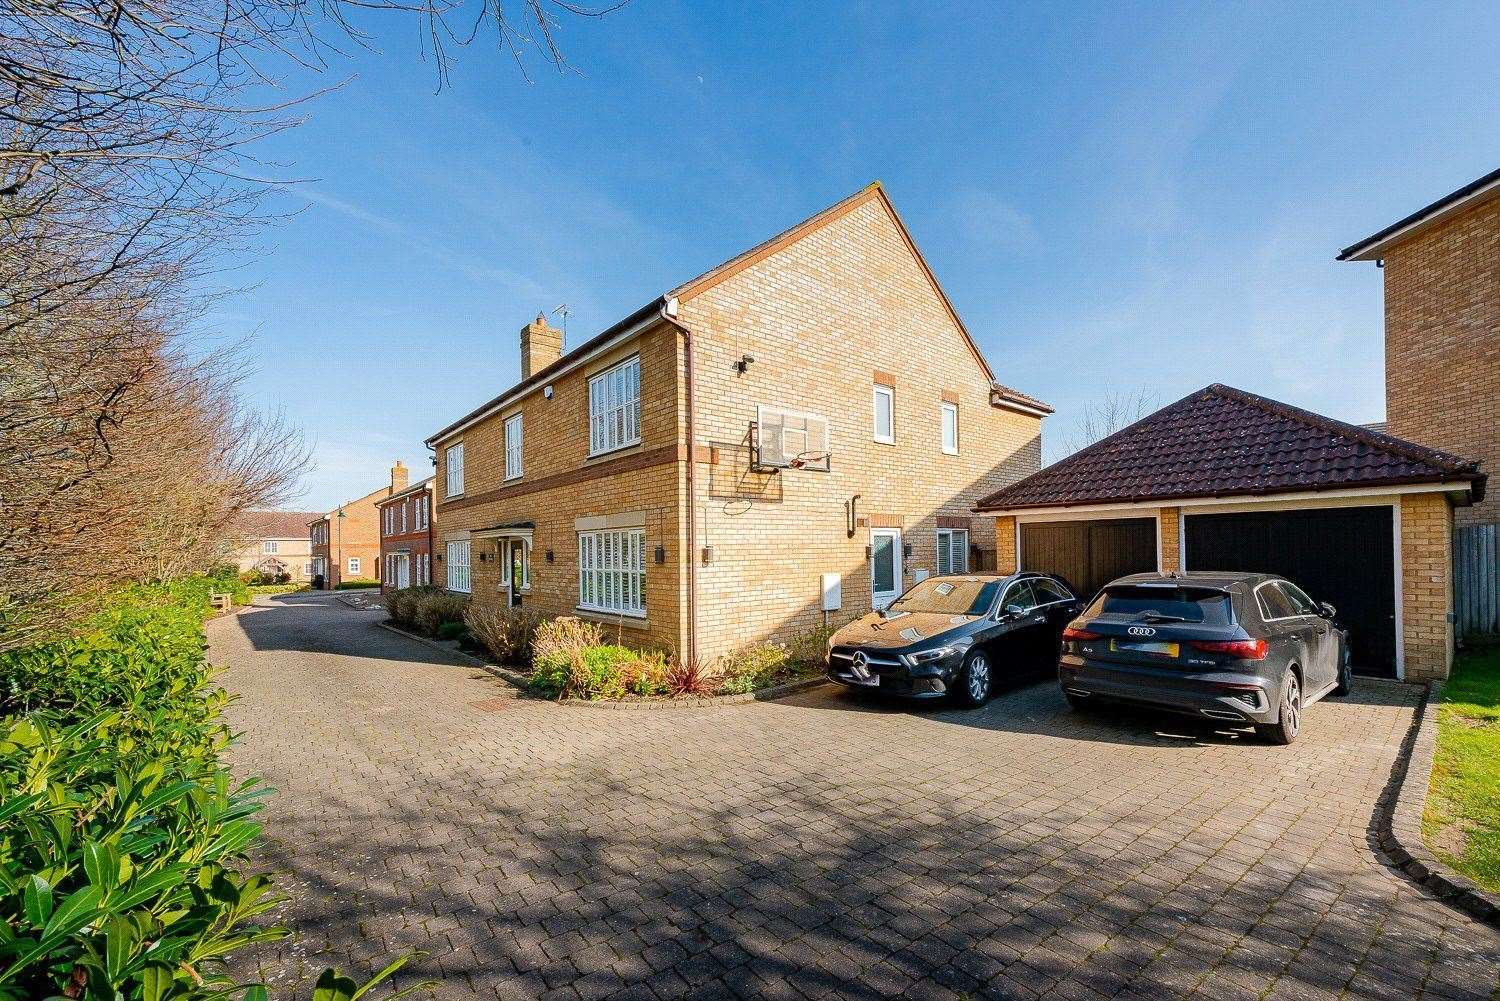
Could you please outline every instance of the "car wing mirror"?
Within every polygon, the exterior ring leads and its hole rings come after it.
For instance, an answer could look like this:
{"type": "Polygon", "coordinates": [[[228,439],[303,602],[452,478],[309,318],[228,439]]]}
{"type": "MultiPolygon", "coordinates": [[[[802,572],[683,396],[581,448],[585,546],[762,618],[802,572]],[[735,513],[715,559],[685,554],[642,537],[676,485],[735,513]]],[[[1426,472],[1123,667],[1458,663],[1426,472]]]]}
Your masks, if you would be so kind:
{"type": "Polygon", "coordinates": [[[1336,607],[1327,602],[1322,602],[1318,606],[1321,614],[1326,618],[1331,620],[1336,617],[1336,607]]]}
{"type": "Polygon", "coordinates": [[[1021,617],[1025,615],[1027,611],[1024,606],[1017,604],[1011,604],[1003,607],[1001,618],[1006,619],[1013,619],[1021,617]]]}

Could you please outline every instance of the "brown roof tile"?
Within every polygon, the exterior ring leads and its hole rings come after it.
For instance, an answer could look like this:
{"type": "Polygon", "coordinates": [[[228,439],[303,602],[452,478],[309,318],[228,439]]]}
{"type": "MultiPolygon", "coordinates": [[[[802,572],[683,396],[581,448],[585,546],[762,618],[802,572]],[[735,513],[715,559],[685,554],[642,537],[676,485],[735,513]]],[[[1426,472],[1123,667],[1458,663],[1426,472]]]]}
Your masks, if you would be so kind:
{"type": "Polygon", "coordinates": [[[309,523],[323,516],[319,512],[273,511],[249,511],[242,514],[239,522],[240,530],[247,538],[260,539],[303,539],[309,536],[309,523]]]}
{"type": "Polygon", "coordinates": [[[986,511],[1308,491],[1437,482],[1471,482],[1476,498],[1483,496],[1485,476],[1476,463],[1363,427],[1348,424],[1217,383],[1161,409],[1110,436],[979,501],[975,510],[986,511]]]}

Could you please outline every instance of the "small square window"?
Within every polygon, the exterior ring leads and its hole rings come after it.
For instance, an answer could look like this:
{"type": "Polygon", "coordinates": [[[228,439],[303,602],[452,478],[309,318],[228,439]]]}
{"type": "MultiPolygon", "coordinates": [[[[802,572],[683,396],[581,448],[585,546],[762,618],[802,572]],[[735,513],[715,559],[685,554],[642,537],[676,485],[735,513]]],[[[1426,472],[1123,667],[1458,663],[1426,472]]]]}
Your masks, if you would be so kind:
{"type": "Polygon", "coordinates": [[[352,575],[356,575],[360,573],[361,565],[361,560],[357,557],[350,557],[347,562],[348,573],[352,575]]]}

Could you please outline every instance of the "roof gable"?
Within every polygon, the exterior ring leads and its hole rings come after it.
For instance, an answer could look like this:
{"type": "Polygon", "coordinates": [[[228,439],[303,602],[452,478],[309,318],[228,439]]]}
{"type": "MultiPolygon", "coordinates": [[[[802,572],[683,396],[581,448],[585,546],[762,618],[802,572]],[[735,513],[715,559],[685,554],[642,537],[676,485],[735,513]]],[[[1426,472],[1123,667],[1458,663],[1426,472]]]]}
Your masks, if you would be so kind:
{"type": "Polygon", "coordinates": [[[1500,196],[1500,169],[1496,169],[1424,207],[1357,243],[1343,249],[1335,259],[1339,261],[1371,261],[1381,259],[1387,250],[1395,244],[1437,225],[1460,213],[1500,196]]]}
{"type": "Polygon", "coordinates": [[[1386,434],[1329,418],[1217,383],[1165,407],[1062,460],[979,501],[975,509],[985,511],[1298,492],[1423,483],[1470,482],[1476,497],[1482,497],[1485,477],[1478,464],[1386,434]]]}

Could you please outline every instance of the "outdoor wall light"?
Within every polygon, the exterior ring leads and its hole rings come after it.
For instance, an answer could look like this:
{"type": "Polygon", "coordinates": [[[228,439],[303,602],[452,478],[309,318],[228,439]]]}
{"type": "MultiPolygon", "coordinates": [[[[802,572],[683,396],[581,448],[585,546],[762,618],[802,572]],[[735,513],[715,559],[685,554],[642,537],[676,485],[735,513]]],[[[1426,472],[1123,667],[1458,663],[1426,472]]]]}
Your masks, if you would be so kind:
{"type": "Polygon", "coordinates": [[[488,558],[488,553],[482,549],[479,553],[479,561],[482,563],[487,562],[488,558]]]}
{"type": "Polygon", "coordinates": [[[715,550],[713,546],[705,546],[702,551],[702,560],[704,565],[708,565],[713,563],[715,555],[715,550]]]}
{"type": "Polygon", "coordinates": [[[745,374],[749,366],[754,363],[755,359],[750,354],[744,354],[741,358],[733,363],[733,367],[739,376],[745,374]]]}
{"type": "Polygon", "coordinates": [[[871,545],[867,544],[865,547],[865,558],[868,562],[871,559],[873,554],[871,545]]]}
{"type": "Polygon", "coordinates": [[[440,550],[435,556],[436,561],[441,563],[444,559],[443,553],[440,550]]]}
{"type": "Polygon", "coordinates": [[[903,558],[910,558],[913,554],[913,546],[910,542],[903,544],[903,558]]]}
{"type": "Polygon", "coordinates": [[[546,562],[550,564],[555,562],[555,558],[554,551],[550,548],[545,551],[545,556],[546,562]]]}
{"type": "Polygon", "coordinates": [[[665,548],[663,545],[659,544],[655,547],[654,554],[656,564],[664,564],[666,559],[665,548]]]}

